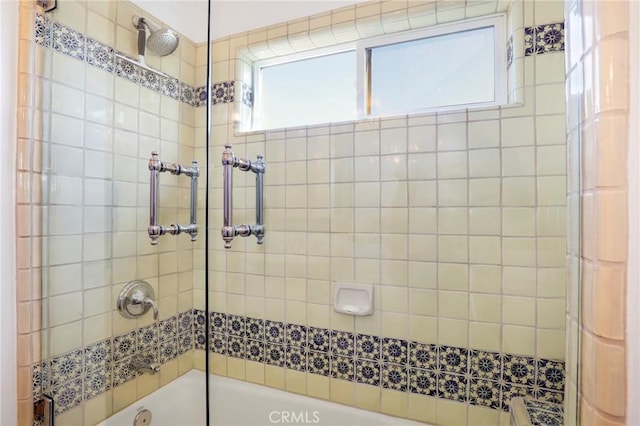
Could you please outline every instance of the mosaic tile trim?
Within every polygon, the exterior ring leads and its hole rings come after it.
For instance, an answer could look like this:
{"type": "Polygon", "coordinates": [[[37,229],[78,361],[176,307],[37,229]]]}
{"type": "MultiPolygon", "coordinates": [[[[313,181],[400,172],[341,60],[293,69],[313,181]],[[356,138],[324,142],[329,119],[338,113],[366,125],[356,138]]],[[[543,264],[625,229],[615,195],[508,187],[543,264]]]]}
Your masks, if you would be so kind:
{"type": "MultiPolygon", "coordinates": [[[[564,383],[564,361],[538,359],[512,354],[506,354],[355,333],[272,321],[215,312],[210,312],[211,335],[211,351],[236,358],[246,359],[291,369],[401,391],[425,395],[508,411],[511,397],[526,396],[556,403],[562,403],[564,383]]],[[[204,349],[206,312],[194,310],[194,332],[196,349],[204,349]]]]}
{"type": "Polygon", "coordinates": [[[140,354],[149,357],[152,362],[165,363],[194,348],[193,330],[198,324],[194,322],[194,312],[190,310],[142,328],[71,351],[35,364],[32,369],[34,401],[44,394],[52,395],[55,402],[55,414],[60,414],[113,388],[128,382],[139,374],[131,368],[130,362],[133,355],[140,354]]]}
{"type": "MultiPolygon", "coordinates": [[[[192,106],[197,107],[205,106],[207,101],[207,86],[194,87],[158,72],[139,66],[135,60],[116,50],[112,47],[101,43],[83,34],[52,20],[47,16],[35,14],[35,42],[39,45],[46,47],[51,47],[56,51],[120,77],[192,106]]],[[[235,102],[235,81],[213,82],[212,92],[217,94],[212,100],[213,104],[235,102]],[[225,90],[218,96],[218,90],[221,86],[225,90]]],[[[242,102],[251,106],[253,101],[252,90],[250,86],[243,84],[241,90],[242,102]]]]}
{"type": "Polygon", "coordinates": [[[507,45],[507,65],[508,69],[512,64],[514,59],[514,55],[513,48],[514,50],[513,43],[513,35],[510,35],[507,45]]]}
{"type": "Polygon", "coordinates": [[[526,27],[524,39],[525,56],[530,56],[536,54],[540,54],[564,51],[565,39],[564,22],[560,22],[532,27],[526,27]]]}
{"type": "Polygon", "coordinates": [[[518,426],[524,424],[532,426],[560,426],[564,425],[564,410],[562,404],[551,403],[525,397],[521,399],[516,400],[514,404],[514,408],[510,413],[510,426],[518,426]]]}

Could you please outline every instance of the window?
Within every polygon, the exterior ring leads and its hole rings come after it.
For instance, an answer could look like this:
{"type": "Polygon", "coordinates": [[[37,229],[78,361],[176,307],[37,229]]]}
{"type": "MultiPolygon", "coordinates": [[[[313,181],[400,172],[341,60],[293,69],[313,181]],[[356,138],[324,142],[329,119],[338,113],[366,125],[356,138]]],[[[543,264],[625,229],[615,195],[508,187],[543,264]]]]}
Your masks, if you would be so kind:
{"type": "Polygon", "coordinates": [[[506,40],[503,14],[492,17],[436,26],[423,30],[413,31],[361,40],[357,43],[256,62],[254,68],[255,101],[252,124],[252,129],[266,129],[352,120],[360,118],[436,110],[484,107],[506,103],[506,40]]]}
{"type": "Polygon", "coordinates": [[[352,49],[313,57],[288,57],[283,61],[262,61],[254,68],[258,78],[252,127],[258,129],[278,128],[350,120],[356,119],[356,98],[355,94],[356,74],[356,51],[352,49]]]}

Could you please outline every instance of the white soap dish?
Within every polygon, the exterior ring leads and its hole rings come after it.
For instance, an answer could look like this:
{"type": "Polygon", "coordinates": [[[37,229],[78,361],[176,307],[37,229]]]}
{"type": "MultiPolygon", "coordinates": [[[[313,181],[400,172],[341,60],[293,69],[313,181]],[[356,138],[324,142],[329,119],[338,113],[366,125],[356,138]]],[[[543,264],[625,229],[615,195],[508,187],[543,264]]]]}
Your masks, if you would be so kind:
{"type": "Polygon", "coordinates": [[[373,314],[373,286],[365,284],[343,283],[336,283],[334,291],[334,310],[340,313],[358,316],[365,316],[373,314]]]}

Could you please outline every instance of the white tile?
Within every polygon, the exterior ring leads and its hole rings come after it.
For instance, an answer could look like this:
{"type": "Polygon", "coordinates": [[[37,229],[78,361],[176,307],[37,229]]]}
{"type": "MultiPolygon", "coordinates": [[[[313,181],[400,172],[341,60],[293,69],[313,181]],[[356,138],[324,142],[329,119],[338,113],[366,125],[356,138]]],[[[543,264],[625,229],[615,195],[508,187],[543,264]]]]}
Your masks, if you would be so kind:
{"type": "Polygon", "coordinates": [[[52,105],[51,104],[52,111],[78,118],[84,118],[84,109],[85,95],[83,91],[75,89],[55,83],[52,83],[51,87],[52,105]]]}
{"type": "MultiPolygon", "coordinates": [[[[132,156],[138,156],[138,134],[135,132],[131,132],[118,129],[113,130],[114,136],[114,147],[113,152],[117,154],[132,156]]],[[[150,155],[150,150],[148,154],[150,155]]]]}
{"type": "Polygon", "coordinates": [[[107,125],[112,125],[113,121],[113,102],[108,99],[93,95],[86,95],[86,111],[85,115],[87,120],[107,125]]]}
{"type": "Polygon", "coordinates": [[[49,203],[54,204],[79,205],[82,201],[82,178],[61,176],[54,175],[49,177],[49,203]]]}
{"type": "Polygon", "coordinates": [[[112,156],[111,154],[95,151],[85,151],[85,176],[99,178],[112,178],[112,156]]]}
{"type": "Polygon", "coordinates": [[[115,108],[115,126],[122,129],[132,131],[138,131],[138,110],[134,108],[118,103],[116,103],[115,108]]]}
{"type": "Polygon", "coordinates": [[[73,236],[58,236],[50,237],[48,246],[49,260],[49,265],[55,265],[80,262],[82,259],[82,238],[78,234],[73,236]]]}
{"type": "Polygon", "coordinates": [[[139,103],[139,86],[132,82],[122,78],[115,78],[115,101],[134,107],[138,107],[139,103]]]}
{"type": "Polygon", "coordinates": [[[160,123],[159,116],[140,111],[139,116],[139,130],[141,134],[150,135],[148,136],[158,137],[160,133],[160,123]]]}
{"type": "Polygon", "coordinates": [[[113,127],[89,122],[85,122],[85,134],[84,147],[104,151],[111,151],[113,148],[113,127]]]}
{"type": "Polygon", "coordinates": [[[51,119],[51,142],[73,146],[82,146],[83,142],[83,135],[84,131],[83,126],[83,121],[81,120],[57,114],[52,114],[51,119]]]}
{"type": "Polygon", "coordinates": [[[50,206],[48,210],[49,224],[49,231],[50,235],[64,235],[77,234],[81,232],[79,225],[82,221],[83,214],[81,209],[76,207],[60,206],[50,206]]]}
{"type": "Polygon", "coordinates": [[[68,147],[61,145],[51,145],[50,150],[50,171],[58,175],[73,176],[83,176],[83,150],[76,148],[68,147]]]}
{"type": "Polygon", "coordinates": [[[82,62],[69,56],[54,51],[52,55],[52,79],[56,82],[81,90],[84,88],[84,78],[86,65],[82,62]]]}

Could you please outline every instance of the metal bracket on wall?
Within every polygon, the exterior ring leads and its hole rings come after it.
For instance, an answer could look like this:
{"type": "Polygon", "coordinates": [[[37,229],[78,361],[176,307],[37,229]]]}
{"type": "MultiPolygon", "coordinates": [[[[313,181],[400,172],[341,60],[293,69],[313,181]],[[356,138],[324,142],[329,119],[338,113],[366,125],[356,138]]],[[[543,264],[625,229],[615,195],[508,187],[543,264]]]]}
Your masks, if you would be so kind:
{"type": "Polygon", "coordinates": [[[51,397],[46,395],[42,395],[40,399],[34,403],[33,423],[38,424],[44,426],[54,426],[54,401],[51,397]]]}
{"type": "Polygon", "coordinates": [[[42,7],[44,12],[49,12],[53,10],[57,7],[57,0],[36,0],[37,5],[42,7]]]}

